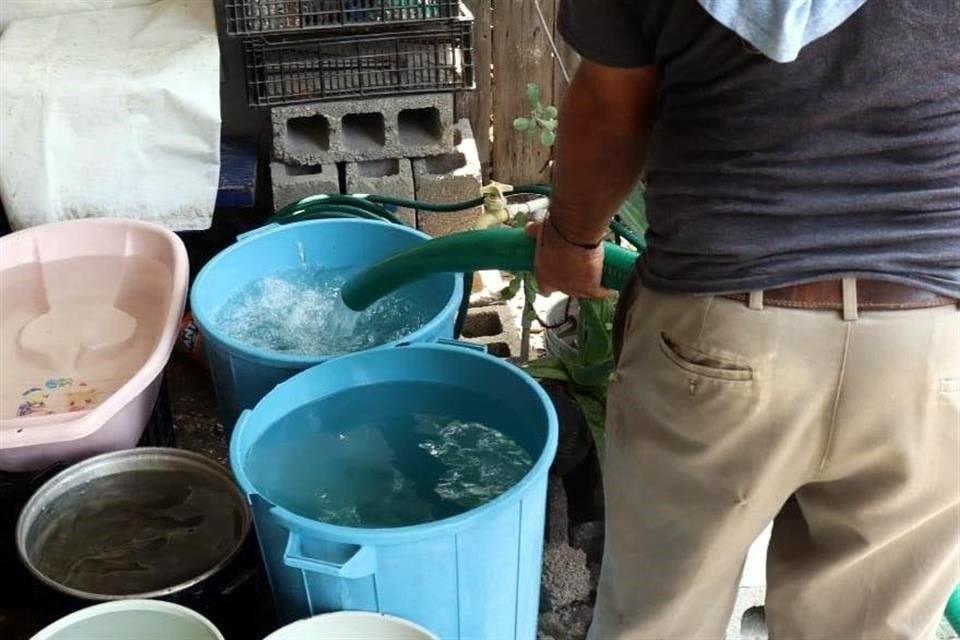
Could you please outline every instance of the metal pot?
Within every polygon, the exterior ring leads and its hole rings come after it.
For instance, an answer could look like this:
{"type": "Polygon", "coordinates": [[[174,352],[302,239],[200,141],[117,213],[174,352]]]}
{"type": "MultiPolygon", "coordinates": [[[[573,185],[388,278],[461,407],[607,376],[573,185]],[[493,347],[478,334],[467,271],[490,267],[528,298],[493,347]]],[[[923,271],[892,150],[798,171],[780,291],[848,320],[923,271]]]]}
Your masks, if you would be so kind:
{"type": "Polygon", "coordinates": [[[16,541],[21,560],[35,577],[53,589],[76,598],[102,601],[129,598],[156,598],[174,595],[201,583],[220,571],[238,554],[250,530],[251,518],[246,500],[224,467],[196,453],[173,449],[141,448],[102,454],[68,468],[44,484],[25,505],[17,524],[16,541]]]}

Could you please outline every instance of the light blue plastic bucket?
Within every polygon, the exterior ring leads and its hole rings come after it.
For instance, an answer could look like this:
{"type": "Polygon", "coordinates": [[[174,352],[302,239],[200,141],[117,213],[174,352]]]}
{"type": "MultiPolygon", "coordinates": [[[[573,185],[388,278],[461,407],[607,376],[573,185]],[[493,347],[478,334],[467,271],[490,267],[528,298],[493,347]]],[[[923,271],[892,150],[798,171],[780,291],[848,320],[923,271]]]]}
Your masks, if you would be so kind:
{"type": "MultiPolygon", "coordinates": [[[[551,402],[536,382],[515,366],[460,344],[420,344],[348,355],[308,370],[279,385],[240,418],[231,440],[230,459],[235,478],[250,500],[261,549],[281,619],[286,622],[318,614],[344,610],[370,611],[402,618],[420,625],[443,640],[532,640],[536,636],[548,470],[557,449],[557,418],[551,402]],[[481,395],[485,407],[496,407],[506,418],[496,427],[519,443],[535,461],[530,471],[509,490],[479,507],[445,519],[411,526],[375,529],[338,526],[303,517],[267,498],[277,487],[252,485],[249,466],[261,453],[261,439],[268,431],[302,423],[304,414],[319,417],[318,423],[338,427],[335,405],[340,392],[371,387],[370,403],[403,404],[402,390],[408,382],[436,384],[436,392],[421,395],[442,408],[445,389],[481,395]]],[[[316,451],[316,465],[324,464],[324,451],[316,451]]],[[[287,475],[278,471],[274,481],[282,484],[287,475]]],[[[281,471],[286,461],[272,460],[281,471]]]]}
{"type": "MultiPolygon", "coordinates": [[[[217,326],[217,314],[227,300],[246,285],[276,272],[295,268],[301,264],[301,257],[310,267],[337,268],[369,264],[428,240],[430,236],[404,226],[373,221],[336,219],[300,222],[283,226],[271,225],[244,235],[236,243],[213,258],[198,275],[191,290],[191,310],[205,340],[205,349],[221,415],[229,433],[241,411],[252,407],[277,384],[303,370],[339,355],[334,353],[317,356],[288,355],[245,344],[224,334],[217,326]]],[[[433,316],[429,322],[412,333],[382,346],[391,347],[401,343],[425,342],[452,337],[463,290],[462,278],[449,274],[438,274],[413,285],[409,289],[433,316]]]]}

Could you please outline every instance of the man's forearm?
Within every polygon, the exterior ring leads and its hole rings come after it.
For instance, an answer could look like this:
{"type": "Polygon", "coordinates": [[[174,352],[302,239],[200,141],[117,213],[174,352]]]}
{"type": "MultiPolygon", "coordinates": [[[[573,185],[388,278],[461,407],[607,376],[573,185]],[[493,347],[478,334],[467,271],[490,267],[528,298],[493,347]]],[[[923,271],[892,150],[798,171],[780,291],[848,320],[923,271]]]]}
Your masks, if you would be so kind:
{"type": "Polygon", "coordinates": [[[636,70],[613,70],[584,63],[571,85],[559,116],[558,142],[553,170],[553,192],[550,211],[552,223],[567,240],[580,244],[595,244],[605,235],[611,218],[638,180],[646,152],[646,146],[653,120],[655,83],[652,69],[636,70]]]}

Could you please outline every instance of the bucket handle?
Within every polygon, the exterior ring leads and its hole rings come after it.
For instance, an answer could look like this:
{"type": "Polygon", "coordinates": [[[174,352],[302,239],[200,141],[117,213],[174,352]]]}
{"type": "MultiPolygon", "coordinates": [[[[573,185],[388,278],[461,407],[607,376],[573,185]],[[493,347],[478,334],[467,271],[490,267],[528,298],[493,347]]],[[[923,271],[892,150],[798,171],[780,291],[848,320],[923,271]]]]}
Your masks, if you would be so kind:
{"type": "MultiPolygon", "coordinates": [[[[487,353],[488,351],[487,345],[467,342],[461,340],[445,338],[436,338],[432,340],[433,344],[452,346],[458,347],[483,353],[487,353]]],[[[406,342],[395,345],[399,348],[412,346],[416,343],[406,342]]]]}
{"type": "Polygon", "coordinates": [[[287,544],[283,556],[284,563],[289,567],[308,571],[337,578],[353,579],[366,577],[374,574],[376,570],[376,560],[375,549],[370,546],[360,546],[349,559],[342,563],[336,563],[311,557],[305,554],[302,549],[302,538],[299,532],[289,531],[287,544]]]}
{"type": "Polygon", "coordinates": [[[487,345],[463,341],[461,340],[445,338],[439,338],[435,340],[436,344],[452,346],[464,348],[470,350],[478,351],[482,353],[487,353],[488,351],[487,345]]]}

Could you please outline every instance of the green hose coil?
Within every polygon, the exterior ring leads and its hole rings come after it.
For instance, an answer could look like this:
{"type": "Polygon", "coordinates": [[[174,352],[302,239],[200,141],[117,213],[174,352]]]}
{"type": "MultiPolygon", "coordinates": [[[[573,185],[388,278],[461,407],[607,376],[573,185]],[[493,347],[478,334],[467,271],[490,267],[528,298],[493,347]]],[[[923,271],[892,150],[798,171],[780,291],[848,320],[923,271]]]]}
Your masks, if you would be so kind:
{"type": "MultiPolygon", "coordinates": [[[[404,286],[435,273],[468,272],[492,269],[523,272],[534,271],[535,243],[522,229],[492,229],[488,230],[465,232],[433,239],[414,248],[384,259],[350,279],[342,289],[343,302],[350,308],[357,311],[365,309],[375,301],[404,286]]],[[[626,285],[639,254],[606,241],[604,245],[604,262],[601,285],[619,291],[626,285]]]]}

